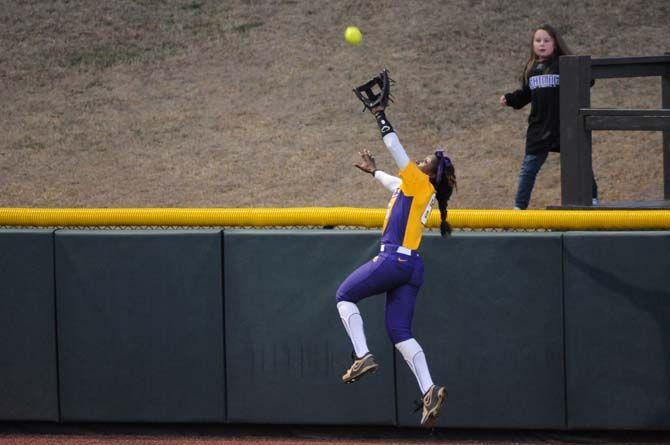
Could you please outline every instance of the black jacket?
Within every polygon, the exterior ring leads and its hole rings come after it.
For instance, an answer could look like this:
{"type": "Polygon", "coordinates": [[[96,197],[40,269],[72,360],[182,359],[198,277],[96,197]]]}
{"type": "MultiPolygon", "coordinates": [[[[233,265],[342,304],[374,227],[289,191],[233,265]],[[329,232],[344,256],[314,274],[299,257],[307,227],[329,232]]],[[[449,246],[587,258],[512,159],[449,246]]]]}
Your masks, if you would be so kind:
{"type": "Polygon", "coordinates": [[[558,57],[542,62],[536,62],[531,71],[528,80],[521,89],[505,95],[507,105],[517,109],[521,109],[530,102],[531,108],[528,120],[528,126],[526,138],[526,154],[535,154],[550,151],[560,152],[560,115],[559,70],[558,57]]]}

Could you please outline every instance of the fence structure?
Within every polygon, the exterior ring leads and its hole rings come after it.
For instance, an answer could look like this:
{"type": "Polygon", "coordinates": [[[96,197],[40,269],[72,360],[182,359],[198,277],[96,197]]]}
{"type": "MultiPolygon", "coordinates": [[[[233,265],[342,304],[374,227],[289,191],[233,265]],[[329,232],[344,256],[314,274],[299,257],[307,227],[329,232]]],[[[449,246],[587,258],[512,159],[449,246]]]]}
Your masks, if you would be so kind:
{"type": "MultiPolygon", "coordinates": [[[[0,208],[0,228],[89,228],[110,229],[203,228],[297,228],[382,228],[386,208],[320,207],[299,208],[0,208]]],[[[528,230],[533,231],[560,230],[670,230],[670,210],[659,210],[603,212],[598,210],[527,210],[523,212],[495,209],[451,209],[448,213],[448,220],[453,228],[468,230],[528,230]]],[[[425,226],[430,229],[439,228],[440,220],[439,211],[433,210],[425,226]]]]}
{"type": "MultiPolygon", "coordinates": [[[[561,208],[582,208],[591,206],[592,163],[592,131],[609,130],[622,131],[663,131],[664,196],[665,202],[658,207],[670,207],[670,123],[670,52],[663,56],[591,59],[591,56],[561,56],[559,62],[561,77],[560,102],[561,114],[561,208]],[[592,80],[614,78],[643,77],[661,76],[662,109],[593,109],[590,104],[590,89],[592,80]]],[[[639,203],[636,207],[650,207],[639,203]]]]}
{"type": "MultiPolygon", "coordinates": [[[[353,385],[342,384],[341,373],[350,366],[351,345],[337,312],[335,296],[338,286],[351,271],[379,253],[379,230],[96,230],[0,229],[0,421],[33,421],[48,422],[288,424],[418,426],[420,414],[413,412],[413,401],[421,395],[412,372],[386,336],[383,295],[360,301],[368,342],[381,366],[376,375],[353,385]]],[[[414,315],[413,332],[427,354],[434,380],[448,387],[449,397],[437,427],[572,430],[588,429],[670,431],[670,280],[670,231],[532,232],[457,232],[445,240],[436,233],[425,233],[420,253],[425,263],[425,278],[414,315]]]]}

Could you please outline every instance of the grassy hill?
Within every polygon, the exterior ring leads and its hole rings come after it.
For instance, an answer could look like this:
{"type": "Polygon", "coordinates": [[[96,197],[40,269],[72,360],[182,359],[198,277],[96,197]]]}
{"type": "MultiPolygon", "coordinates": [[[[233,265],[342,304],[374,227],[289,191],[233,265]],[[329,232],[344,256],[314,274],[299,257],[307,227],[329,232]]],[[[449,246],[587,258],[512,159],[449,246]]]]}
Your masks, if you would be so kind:
{"type": "MultiPolygon", "coordinates": [[[[381,168],[394,171],[394,165],[382,146],[373,118],[362,110],[350,89],[387,66],[395,80],[396,103],[387,112],[410,156],[418,159],[441,145],[456,163],[459,186],[450,206],[460,208],[511,208],[522,156],[528,108],[518,111],[499,107],[498,96],[516,88],[534,25],[545,21],[556,25],[574,52],[598,57],[658,55],[670,50],[670,3],[666,0],[609,0],[536,2],[491,0],[451,1],[230,1],[198,0],[130,1],[5,1],[0,1],[0,101],[3,109],[0,125],[0,206],[107,207],[386,206],[387,192],[353,167],[358,151],[366,147],[376,152],[381,168]],[[354,24],[365,33],[360,47],[349,47],[341,38],[345,26],[354,24]]],[[[604,132],[594,134],[594,165],[603,200],[662,199],[661,133],[604,132]]],[[[655,108],[660,106],[660,78],[600,80],[592,90],[592,106],[655,108]]],[[[538,178],[531,209],[560,203],[559,157],[553,153],[538,178]]]]}

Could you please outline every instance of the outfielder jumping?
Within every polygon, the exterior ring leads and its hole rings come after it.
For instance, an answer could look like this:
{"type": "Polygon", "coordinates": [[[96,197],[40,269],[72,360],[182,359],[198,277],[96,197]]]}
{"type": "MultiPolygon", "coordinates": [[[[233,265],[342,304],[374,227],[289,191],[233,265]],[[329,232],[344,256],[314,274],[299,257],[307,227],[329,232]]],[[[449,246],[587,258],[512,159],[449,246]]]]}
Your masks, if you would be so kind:
{"type": "Polygon", "coordinates": [[[380,254],[351,273],[340,286],[337,292],[337,308],[347,333],[353,345],[355,355],[353,364],[342,376],[344,383],[352,383],[366,375],[375,372],[379,366],[367,346],[363,321],[356,303],[369,296],[386,293],[385,321],[388,335],[409,366],[416,378],[423,396],[422,426],[433,426],[446,397],[446,388],[433,384],[424,352],[412,335],[411,326],[417,295],[422,284],[424,268],[422,259],[417,252],[422,238],[422,231],[436,198],[441,216],[440,232],[444,238],[451,233],[451,228],[446,219],[448,201],[456,185],[455,170],[449,158],[440,149],[421,161],[411,162],[385,114],[385,109],[390,99],[390,80],[386,70],[372,80],[354,90],[357,96],[373,114],[379,127],[384,144],[393,157],[399,169],[399,178],[377,169],[373,155],[367,149],[360,153],[362,161],[354,166],[370,174],[392,193],[382,230],[380,254]]]}

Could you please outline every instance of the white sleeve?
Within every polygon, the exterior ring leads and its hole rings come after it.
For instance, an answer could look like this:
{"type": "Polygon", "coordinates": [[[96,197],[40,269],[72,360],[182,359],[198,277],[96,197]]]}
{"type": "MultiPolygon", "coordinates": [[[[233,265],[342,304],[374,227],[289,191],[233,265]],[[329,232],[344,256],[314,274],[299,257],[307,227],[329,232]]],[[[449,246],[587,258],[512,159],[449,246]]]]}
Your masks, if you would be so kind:
{"type": "Polygon", "coordinates": [[[409,158],[408,157],[395,132],[384,135],[383,140],[387,148],[393,157],[397,164],[399,169],[402,170],[406,167],[409,162],[409,158]]]}
{"type": "Polygon", "coordinates": [[[402,182],[401,178],[396,177],[386,173],[380,170],[377,170],[374,175],[374,178],[378,181],[387,189],[392,192],[393,192],[400,186],[402,182]]]}

